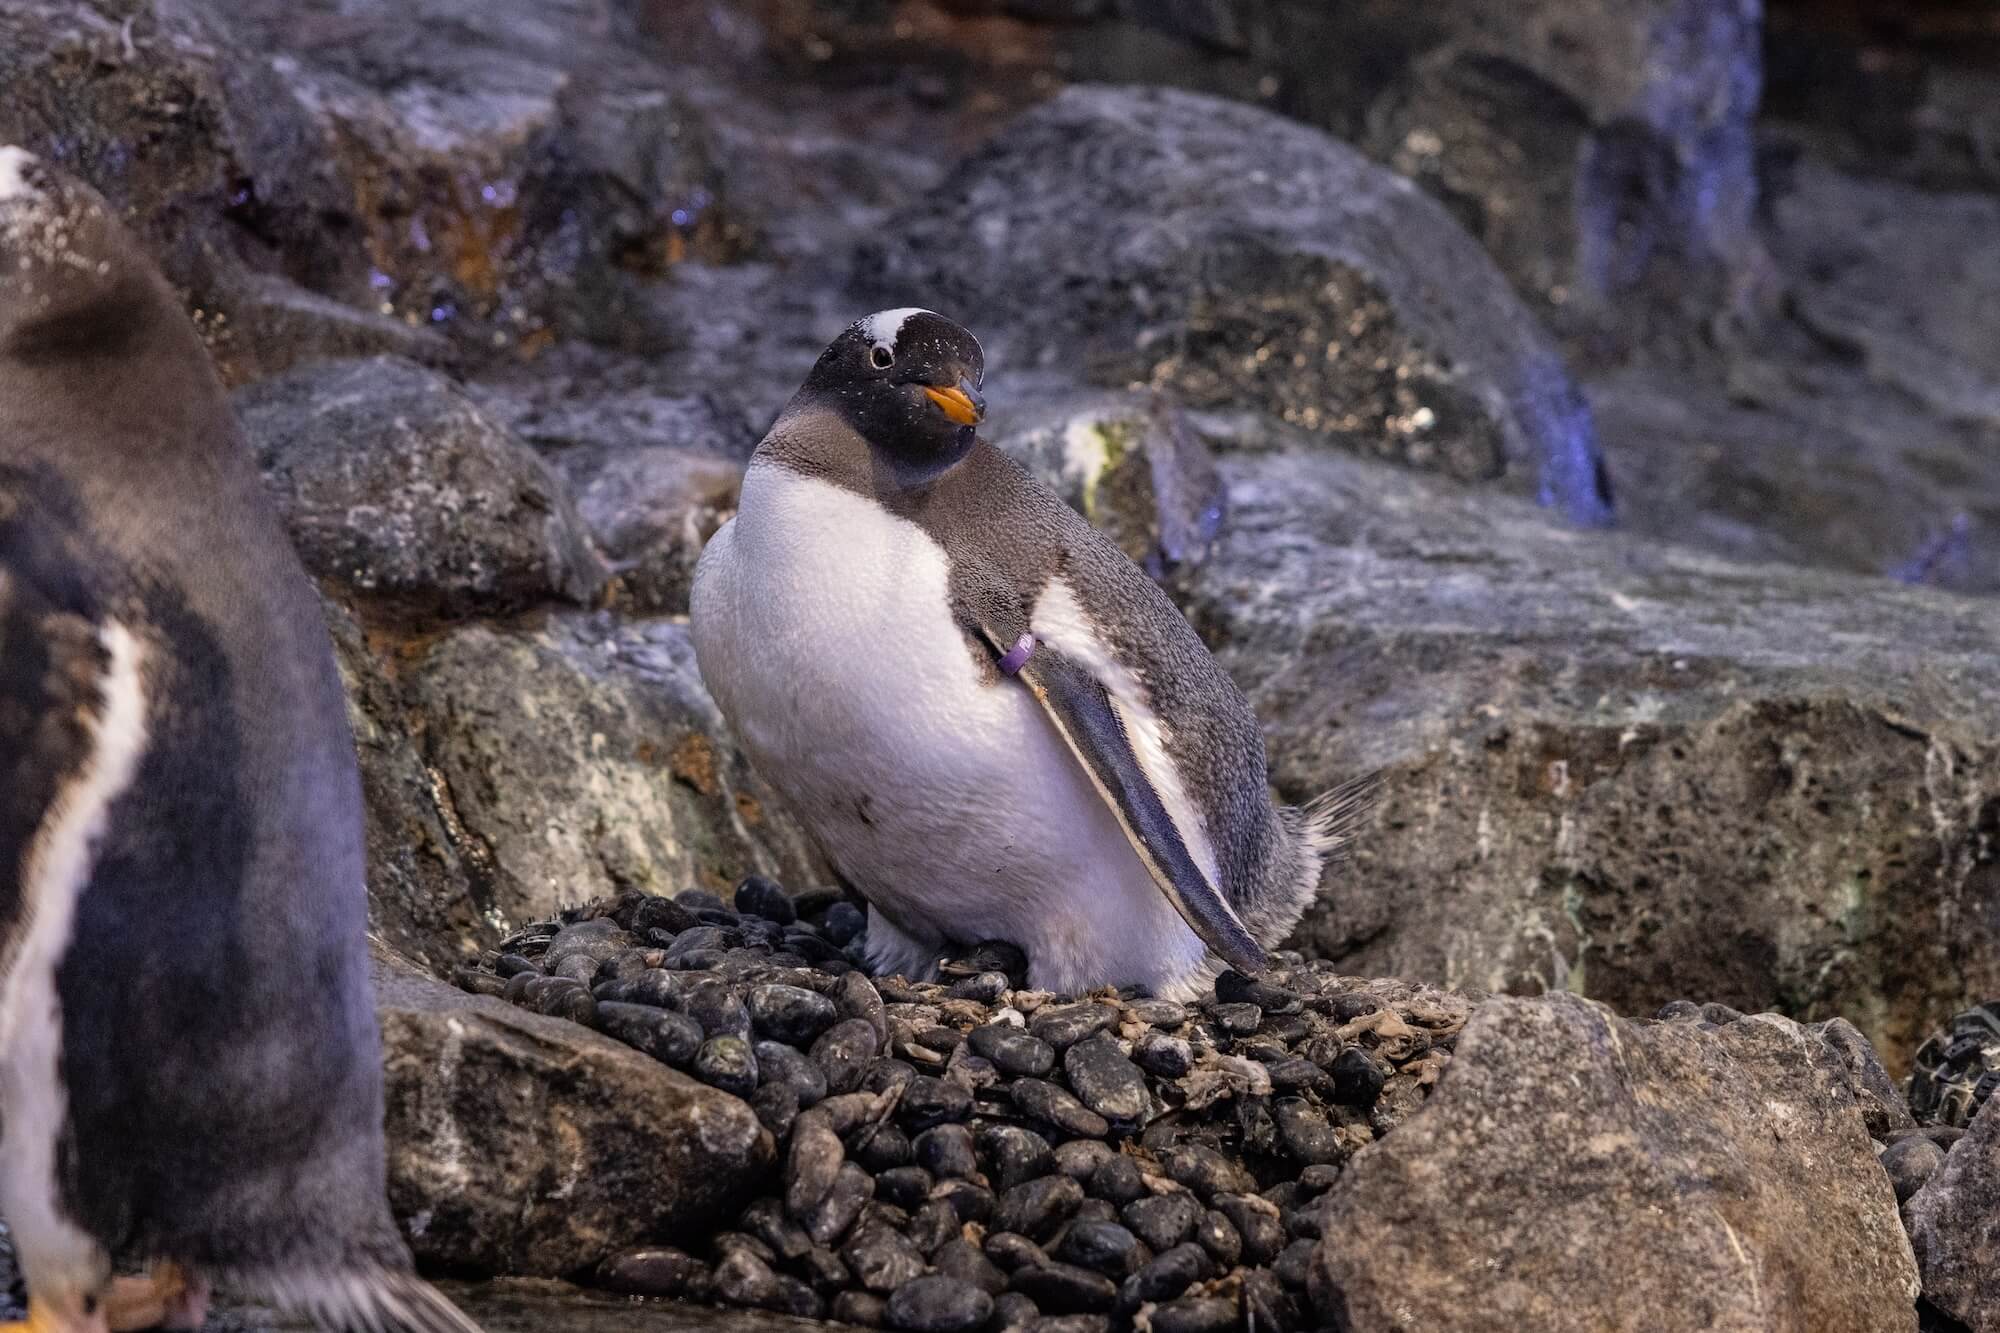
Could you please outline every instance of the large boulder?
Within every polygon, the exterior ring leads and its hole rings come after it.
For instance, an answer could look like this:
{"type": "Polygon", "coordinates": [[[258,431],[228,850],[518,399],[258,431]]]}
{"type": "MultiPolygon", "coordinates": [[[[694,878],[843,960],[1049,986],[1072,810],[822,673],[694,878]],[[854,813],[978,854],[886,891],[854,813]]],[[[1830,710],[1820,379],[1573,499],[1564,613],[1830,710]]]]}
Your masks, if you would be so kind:
{"type": "Polygon", "coordinates": [[[1994,603],[1816,571],[1735,564],[1626,536],[1555,530],[1531,506],[1323,451],[1224,457],[1230,520],[1187,591],[1190,615],[1259,709],[1281,790],[1302,799],[1371,768],[1387,769],[1383,813],[1300,926],[1298,942],[1358,973],[1416,975],[1486,990],[1576,989],[1634,1013],[1689,994],[1747,1008],[1849,1017],[1897,1064],[1970,993],[2000,992],[2000,609],[1994,603]]]}
{"type": "Polygon", "coordinates": [[[1481,249],[1433,199],[1325,134],[1242,104],[1167,90],[1074,87],[1022,117],[959,167],[943,185],[887,224],[857,257],[857,308],[920,303],[976,322],[993,368],[1070,370],[1108,388],[1147,383],[1197,407],[1259,408],[1342,447],[1537,497],[1580,523],[1606,522],[1610,513],[1588,410],[1550,341],[1481,249]]]}
{"type": "Polygon", "coordinates": [[[638,1051],[573,1024],[460,992],[378,952],[374,981],[383,1038],[390,1203],[419,1262],[466,1274],[560,1276],[588,1269],[615,1250],[651,1240],[696,1234],[702,1225],[726,1214],[761,1183],[774,1161],[774,1143],[745,1102],[701,1084],[638,1051]]]}
{"type": "Polygon", "coordinates": [[[1915,1329],[1916,1268],[1853,1087],[1811,1032],[1767,1014],[1715,1027],[1629,1022],[1576,996],[1491,1000],[1474,1013],[1432,1098],[1391,1133],[1356,1155],[1331,1191],[1310,1276],[1320,1316],[1357,1333],[1417,1326],[1437,1333],[1519,1327],[1550,1331],[1915,1329]]]}
{"type": "Polygon", "coordinates": [[[1925,1299],[1934,1307],[1966,1324],[1976,1333],[2000,1331],[2000,1097],[1994,1097],[1973,1120],[1965,1137],[1954,1144],[1933,1178],[1906,1203],[1905,1212],[1923,1280],[1925,1299]]]}
{"type": "Polygon", "coordinates": [[[572,498],[557,474],[446,379],[411,362],[385,357],[315,364],[240,390],[234,403],[300,555],[310,571],[358,596],[393,604],[398,611],[452,616],[510,610],[552,599],[588,602],[607,575],[586,537],[572,498]]]}
{"type": "Polygon", "coordinates": [[[809,884],[824,875],[803,832],[730,742],[723,719],[701,684],[685,622],[624,620],[605,614],[556,613],[535,624],[507,628],[478,624],[456,628],[420,648],[404,668],[405,699],[424,724],[424,752],[467,838],[481,848],[490,876],[490,913],[515,926],[630,888],[668,895],[692,887],[726,891],[754,871],[793,885],[809,884]]]}
{"type": "Polygon", "coordinates": [[[753,231],[734,208],[703,108],[719,96],[706,74],[661,61],[629,8],[599,0],[494,5],[438,0],[412,5],[148,0],[118,5],[31,0],[0,13],[0,142],[18,142],[78,172],[126,212],[200,316],[227,375],[244,380],[331,352],[411,351],[419,330],[441,330],[474,355],[537,349],[557,332],[658,347],[664,334],[648,319],[643,282],[686,258],[733,259],[753,231]]]}

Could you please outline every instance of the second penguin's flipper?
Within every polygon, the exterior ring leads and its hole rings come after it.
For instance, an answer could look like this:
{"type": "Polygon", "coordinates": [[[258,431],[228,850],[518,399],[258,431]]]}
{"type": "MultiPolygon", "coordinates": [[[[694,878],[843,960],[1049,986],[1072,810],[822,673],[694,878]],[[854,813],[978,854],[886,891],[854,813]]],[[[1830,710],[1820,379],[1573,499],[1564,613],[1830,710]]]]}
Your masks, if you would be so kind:
{"type": "Polygon", "coordinates": [[[1120,823],[1125,834],[1161,891],[1205,944],[1233,967],[1246,972],[1262,971],[1265,954],[1227,900],[1194,860],[1135,748],[1111,693],[1084,665],[1047,645],[1018,640],[1002,643],[989,630],[984,635],[1001,659],[1000,670],[1018,676],[1039,702],[1120,823]]]}

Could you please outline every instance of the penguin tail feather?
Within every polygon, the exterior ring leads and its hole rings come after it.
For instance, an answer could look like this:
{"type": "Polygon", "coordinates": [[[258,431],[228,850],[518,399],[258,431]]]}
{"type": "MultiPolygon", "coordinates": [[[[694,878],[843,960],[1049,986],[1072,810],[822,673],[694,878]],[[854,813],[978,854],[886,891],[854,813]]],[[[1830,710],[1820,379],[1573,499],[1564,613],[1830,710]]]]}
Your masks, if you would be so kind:
{"type": "Polygon", "coordinates": [[[327,1272],[270,1272],[231,1275],[219,1279],[219,1285],[306,1317],[327,1333],[483,1333],[479,1326],[434,1287],[414,1273],[382,1266],[327,1272]]]}
{"type": "Polygon", "coordinates": [[[1354,779],[1328,790],[1301,807],[1301,831],[1306,845],[1322,865],[1341,854],[1377,813],[1383,786],[1381,773],[1377,772],[1354,779]]]}

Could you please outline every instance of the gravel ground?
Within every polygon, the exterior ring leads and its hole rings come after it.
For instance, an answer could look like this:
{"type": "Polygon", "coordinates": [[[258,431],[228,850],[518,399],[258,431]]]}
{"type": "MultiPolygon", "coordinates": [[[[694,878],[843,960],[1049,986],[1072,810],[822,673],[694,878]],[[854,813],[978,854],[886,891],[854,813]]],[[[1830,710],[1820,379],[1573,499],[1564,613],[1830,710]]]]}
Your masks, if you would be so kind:
{"type": "Polygon", "coordinates": [[[781,1145],[782,1176],[698,1253],[661,1245],[612,1256],[595,1275],[605,1288],[931,1333],[1030,1328],[1042,1333],[1086,1333],[1129,1325],[1170,1333],[1238,1327],[1314,1327],[1305,1278],[1323,1197],[1350,1156],[1422,1105],[1471,1009],[1468,996],[1398,982],[1341,977],[1324,964],[1279,952],[1265,978],[1223,972],[1210,995],[1188,1006],[1108,990],[1071,998],[1021,988],[1025,960],[1009,946],[991,943],[948,965],[939,984],[868,976],[861,958],[865,914],[833,889],[792,895],[758,876],[737,887],[732,902],[695,890],[670,899],[627,893],[523,930],[458,978],[463,987],[586,1024],[750,1102],[781,1145]]]}

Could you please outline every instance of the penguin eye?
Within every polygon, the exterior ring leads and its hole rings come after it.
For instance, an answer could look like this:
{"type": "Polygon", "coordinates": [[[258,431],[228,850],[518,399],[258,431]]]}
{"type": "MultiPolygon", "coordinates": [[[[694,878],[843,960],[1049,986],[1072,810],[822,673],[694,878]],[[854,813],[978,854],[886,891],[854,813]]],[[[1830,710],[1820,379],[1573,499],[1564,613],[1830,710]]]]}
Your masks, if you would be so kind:
{"type": "Polygon", "coordinates": [[[894,353],[889,347],[883,344],[875,344],[870,353],[871,364],[878,369],[887,369],[894,363],[894,353]]]}

